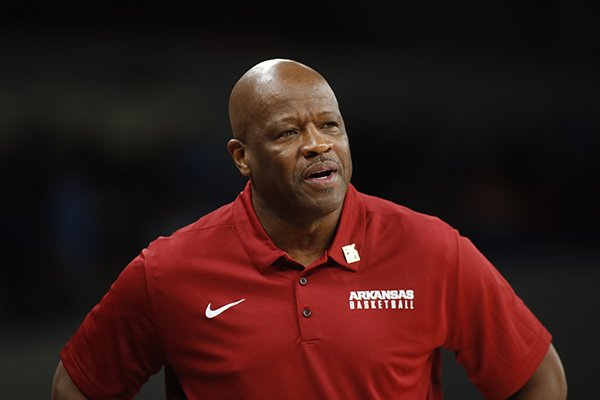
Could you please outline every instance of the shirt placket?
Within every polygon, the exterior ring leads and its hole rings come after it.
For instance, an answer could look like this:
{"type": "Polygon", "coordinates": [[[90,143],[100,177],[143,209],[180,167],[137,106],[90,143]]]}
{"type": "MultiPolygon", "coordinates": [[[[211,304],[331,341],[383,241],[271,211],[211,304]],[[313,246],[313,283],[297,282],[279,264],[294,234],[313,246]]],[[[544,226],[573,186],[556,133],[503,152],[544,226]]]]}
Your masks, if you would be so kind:
{"type": "Polygon", "coordinates": [[[296,312],[300,335],[301,342],[305,344],[313,344],[318,343],[321,337],[320,324],[322,317],[320,306],[318,299],[318,293],[315,292],[314,285],[311,284],[311,280],[315,277],[315,274],[309,274],[305,271],[300,271],[295,278],[294,286],[296,302],[296,312]]]}

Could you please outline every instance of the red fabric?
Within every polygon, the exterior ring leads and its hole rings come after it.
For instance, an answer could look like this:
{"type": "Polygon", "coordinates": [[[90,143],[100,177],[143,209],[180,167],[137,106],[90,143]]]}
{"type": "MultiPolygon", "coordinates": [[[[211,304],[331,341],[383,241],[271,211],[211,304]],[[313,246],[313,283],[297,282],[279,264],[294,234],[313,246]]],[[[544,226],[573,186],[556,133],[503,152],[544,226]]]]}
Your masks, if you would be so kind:
{"type": "Polygon", "coordinates": [[[142,383],[166,363],[189,399],[441,399],[439,347],[453,350],[475,383],[489,399],[503,398],[520,388],[537,368],[548,348],[551,337],[496,270],[468,240],[438,218],[420,214],[390,202],[359,193],[351,186],[347,195],[340,225],[330,249],[307,269],[294,262],[268,238],[252,209],[249,185],[236,200],[167,237],[156,239],[128,266],[99,305],[93,309],[60,355],[75,384],[91,399],[131,399],[142,383]],[[353,244],[361,260],[348,263],[341,248],[353,244]],[[206,318],[205,311],[210,302],[211,310],[237,303],[213,318],[206,318]]]}
{"type": "Polygon", "coordinates": [[[144,256],[138,256],[124,270],[101,301],[87,315],[81,327],[61,351],[61,358],[67,371],[80,390],[90,399],[132,399],[141,385],[148,380],[149,376],[157,372],[165,361],[161,341],[158,336],[146,287],[144,256]]]}

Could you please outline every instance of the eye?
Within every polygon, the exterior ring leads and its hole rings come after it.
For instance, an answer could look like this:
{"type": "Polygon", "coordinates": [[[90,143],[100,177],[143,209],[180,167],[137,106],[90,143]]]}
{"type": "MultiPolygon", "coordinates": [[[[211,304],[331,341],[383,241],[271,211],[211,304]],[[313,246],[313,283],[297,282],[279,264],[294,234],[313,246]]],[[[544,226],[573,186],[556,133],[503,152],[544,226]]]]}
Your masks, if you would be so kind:
{"type": "Polygon", "coordinates": [[[334,129],[339,127],[339,123],[335,121],[327,121],[321,125],[321,129],[334,129]]]}
{"type": "Polygon", "coordinates": [[[278,134],[276,138],[280,138],[293,136],[297,134],[298,132],[294,129],[288,129],[283,131],[282,131],[278,134]]]}

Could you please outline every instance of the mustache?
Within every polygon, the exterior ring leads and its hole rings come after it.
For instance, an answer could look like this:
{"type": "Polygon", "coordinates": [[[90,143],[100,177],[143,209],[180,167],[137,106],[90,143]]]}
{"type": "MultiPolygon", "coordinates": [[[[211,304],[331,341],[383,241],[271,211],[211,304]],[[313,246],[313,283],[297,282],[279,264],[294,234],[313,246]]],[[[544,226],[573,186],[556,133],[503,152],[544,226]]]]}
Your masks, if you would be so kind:
{"type": "Polygon", "coordinates": [[[335,163],[340,169],[340,163],[339,158],[326,155],[320,155],[310,160],[308,164],[306,164],[305,169],[307,169],[315,165],[324,163],[328,162],[332,162],[335,163]]]}

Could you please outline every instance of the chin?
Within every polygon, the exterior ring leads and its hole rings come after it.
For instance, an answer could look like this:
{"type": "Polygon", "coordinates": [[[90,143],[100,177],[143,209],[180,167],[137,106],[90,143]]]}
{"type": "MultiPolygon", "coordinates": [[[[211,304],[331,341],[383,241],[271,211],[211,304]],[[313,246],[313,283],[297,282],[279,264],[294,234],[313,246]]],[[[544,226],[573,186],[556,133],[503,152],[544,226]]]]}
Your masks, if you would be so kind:
{"type": "Polygon", "coordinates": [[[343,206],[346,191],[339,188],[327,188],[319,191],[318,195],[311,197],[311,207],[325,215],[339,209],[343,206]]]}

